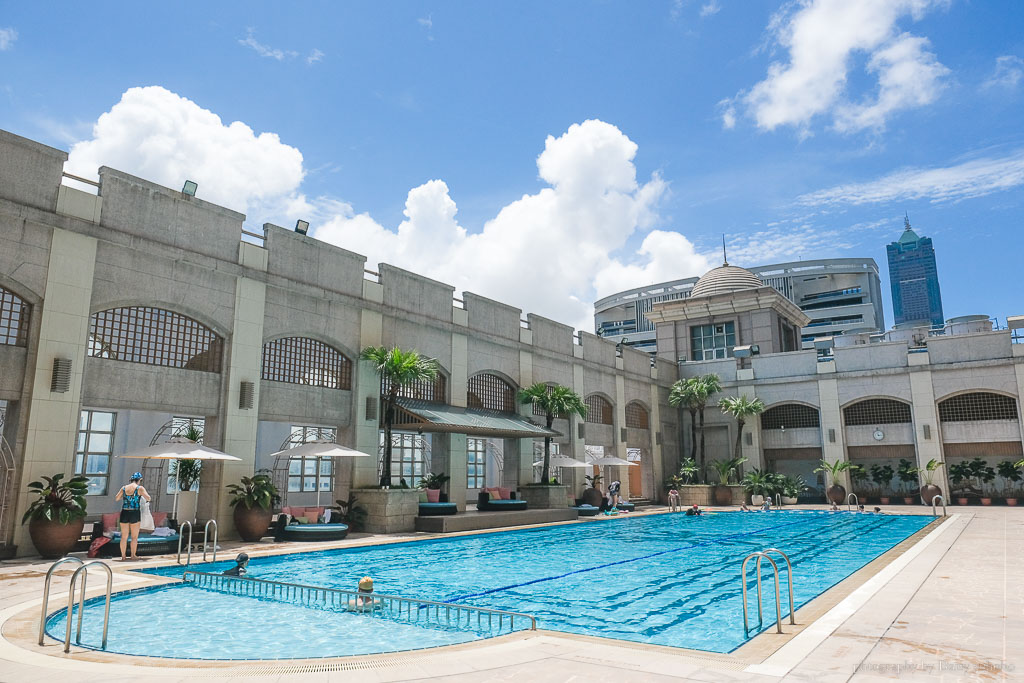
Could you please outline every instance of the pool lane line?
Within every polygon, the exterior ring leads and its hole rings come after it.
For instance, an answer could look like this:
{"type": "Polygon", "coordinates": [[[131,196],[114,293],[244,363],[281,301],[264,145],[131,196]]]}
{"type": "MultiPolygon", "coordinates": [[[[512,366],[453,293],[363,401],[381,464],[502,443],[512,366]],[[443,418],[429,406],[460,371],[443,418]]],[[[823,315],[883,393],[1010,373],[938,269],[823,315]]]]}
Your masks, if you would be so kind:
{"type": "Polygon", "coordinates": [[[753,531],[728,535],[694,543],[681,547],[664,550],[642,556],[635,557],[571,571],[562,574],[535,579],[520,583],[503,586],[476,593],[454,596],[440,602],[450,603],[471,598],[478,597],[525,586],[558,579],[573,575],[630,563],[654,557],[719,543],[728,540],[756,535],[767,531],[789,526],[806,523],[806,518],[795,521],[763,528],[753,531]]]}

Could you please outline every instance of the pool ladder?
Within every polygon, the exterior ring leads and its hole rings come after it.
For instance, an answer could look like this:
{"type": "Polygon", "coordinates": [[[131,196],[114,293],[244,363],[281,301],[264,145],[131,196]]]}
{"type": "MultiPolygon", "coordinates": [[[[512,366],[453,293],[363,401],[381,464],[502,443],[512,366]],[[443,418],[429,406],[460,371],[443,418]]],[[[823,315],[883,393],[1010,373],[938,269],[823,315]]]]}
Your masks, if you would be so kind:
{"type": "MultiPolygon", "coordinates": [[[[203,550],[203,562],[206,562],[207,553],[210,542],[210,525],[213,525],[212,557],[211,561],[216,562],[217,545],[218,537],[218,525],[215,519],[209,519],[204,527],[203,550]]],[[[191,522],[186,520],[179,527],[179,532],[177,556],[176,563],[181,565],[182,544],[184,537],[184,529],[188,526],[188,538],[186,560],[186,566],[190,566],[193,541],[193,527],[191,522]]]]}
{"type": "Polygon", "coordinates": [[[856,502],[857,508],[858,510],[860,505],[859,502],[859,497],[854,493],[852,492],[847,495],[846,501],[848,512],[852,512],[852,508],[851,497],[856,502]]]}
{"type": "Polygon", "coordinates": [[[112,571],[106,563],[99,561],[84,563],[79,558],[67,556],[58,560],[51,565],[45,577],[38,637],[38,645],[42,646],[44,641],[47,608],[52,576],[57,567],[64,563],[71,562],[79,565],[71,577],[68,599],[66,632],[64,642],[64,652],[68,653],[70,649],[73,613],[78,577],[82,575],[81,586],[81,592],[78,605],[78,616],[75,643],[80,645],[88,573],[89,569],[94,566],[103,569],[107,575],[102,643],[101,649],[105,649],[107,645],[110,608],[112,589],[112,571]]]}
{"type": "Polygon", "coordinates": [[[762,560],[767,560],[771,565],[774,577],[777,619],[776,624],[778,634],[783,633],[782,622],[779,567],[769,554],[776,553],[785,560],[787,567],[789,605],[789,624],[795,625],[792,573],[792,565],[787,554],[776,548],[769,548],[765,550],[751,553],[744,558],[741,569],[742,581],[743,615],[745,635],[750,633],[748,611],[747,578],[747,566],[749,561],[756,557],[757,561],[755,566],[756,578],[758,617],[758,626],[763,625],[762,600],[761,569],[762,560]]]}
{"type": "Polygon", "coordinates": [[[941,495],[937,495],[933,497],[931,502],[932,504],[933,517],[937,517],[936,505],[936,501],[941,501],[942,509],[942,515],[943,517],[947,516],[945,498],[941,495]]]}

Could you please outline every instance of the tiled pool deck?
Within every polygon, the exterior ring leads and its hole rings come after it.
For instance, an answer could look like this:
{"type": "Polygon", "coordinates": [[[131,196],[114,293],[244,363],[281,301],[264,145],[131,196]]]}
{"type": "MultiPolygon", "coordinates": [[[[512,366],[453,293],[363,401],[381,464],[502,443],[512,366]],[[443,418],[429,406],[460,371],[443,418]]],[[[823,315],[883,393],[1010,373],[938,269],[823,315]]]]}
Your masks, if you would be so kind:
{"type": "MultiPolygon", "coordinates": [[[[430,651],[321,660],[255,663],[178,663],[127,657],[77,649],[64,656],[61,645],[51,640],[41,647],[35,645],[43,575],[50,563],[0,562],[0,682],[156,680],[367,681],[445,680],[474,682],[495,680],[540,681],[812,681],[816,683],[893,680],[930,681],[1024,681],[1024,509],[999,507],[954,507],[945,523],[928,527],[796,613],[799,627],[787,627],[785,636],[765,632],[729,656],[538,631],[430,651]]],[[[154,581],[126,569],[167,562],[165,557],[127,565],[115,561],[115,590],[154,581]]],[[[294,552],[296,545],[225,544],[224,556],[245,548],[249,553],[294,552]]],[[[358,535],[342,542],[302,546],[302,550],[381,542],[381,537],[358,535]]],[[[51,611],[67,600],[65,588],[69,570],[51,594],[51,611]]],[[[924,507],[898,511],[926,514],[924,507]]]]}

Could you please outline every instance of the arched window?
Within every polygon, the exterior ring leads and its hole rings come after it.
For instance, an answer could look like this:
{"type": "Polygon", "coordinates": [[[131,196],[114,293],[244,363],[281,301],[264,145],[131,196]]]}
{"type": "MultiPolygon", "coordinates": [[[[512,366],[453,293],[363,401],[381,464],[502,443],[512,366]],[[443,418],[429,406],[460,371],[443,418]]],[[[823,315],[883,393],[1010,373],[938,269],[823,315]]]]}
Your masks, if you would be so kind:
{"type": "MultiPolygon", "coordinates": [[[[420,381],[401,387],[398,393],[398,397],[441,403],[446,402],[446,377],[439,371],[434,381],[420,381]]],[[[381,387],[382,394],[387,394],[390,389],[390,381],[382,378],[381,387]]]]}
{"type": "Polygon", "coordinates": [[[138,363],[220,373],[223,348],[223,339],[207,327],[192,319],[172,311],[150,307],[124,307],[105,310],[92,315],[90,321],[90,335],[87,351],[89,356],[138,363]]]}
{"type": "Polygon", "coordinates": [[[879,398],[862,400],[844,409],[845,425],[850,426],[867,426],[883,424],[899,424],[912,422],[910,405],[893,399],[879,398]]]}
{"type": "Polygon", "coordinates": [[[786,428],[816,428],[820,426],[819,412],[816,408],[800,404],[783,404],[765,410],[760,417],[762,430],[780,430],[786,428]]]}
{"type": "Polygon", "coordinates": [[[491,410],[507,413],[516,413],[516,391],[508,382],[495,375],[485,373],[476,375],[468,380],[467,407],[491,410]]]}
{"type": "Polygon", "coordinates": [[[12,292],[0,286],[0,345],[26,346],[29,326],[30,305],[12,292]]]}
{"type": "Polygon", "coordinates": [[[302,337],[288,337],[274,340],[263,344],[262,379],[283,382],[347,390],[351,389],[352,363],[346,356],[330,346],[314,339],[302,337]]]}
{"type": "Polygon", "coordinates": [[[957,395],[939,402],[938,406],[940,422],[952,422],[994,420],[1017,420],[1017,408],[1015,398],[989,392],[976,392],[957,395]]]}
{"type": "Polygon", "coordinates": [[[636,401],[626,404],[625,412],[626,428],[649,429],[649,416],[648,412],[644,406],[636,401]]]}
{"type": "Polygon", "coordinates": [[[585,403],[587,408],[586,422],[591,423],[612,425],[612,417],[612,404],[602,397],[596,394],[593,394],[585,399],[585,403]]]}

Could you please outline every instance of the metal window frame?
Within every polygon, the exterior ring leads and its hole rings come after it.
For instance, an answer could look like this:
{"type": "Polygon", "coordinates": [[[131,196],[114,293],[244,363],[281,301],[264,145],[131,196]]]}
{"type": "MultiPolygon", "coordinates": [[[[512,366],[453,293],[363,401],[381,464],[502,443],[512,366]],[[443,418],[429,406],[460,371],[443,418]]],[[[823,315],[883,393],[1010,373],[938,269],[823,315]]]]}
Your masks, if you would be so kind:
{"type": "Polygon", "coordinates": [[[117,425],[117,411],[82,408],[80,411],[75,449],[74,471],[76,476],[84,476],[90,479],[102,479],[104,483],[102,491],[95,493],[86,493],[90,496],[103,496],[108,495],[110,475],[110,468],[117,425]],[[103,452],[90,450],[91,438],[92,434],[106,434],[110,437],[108,450],[103,452]],[[106,473],[89,473],[88,468],[89,456],[98,457],[106,457],[106,473]],[[94,430],[92,427],[94,415],[99,413],[111,415],[111,425],[109,430],[94,430]],[[82,430],[81,421],[83,414],[87,414],[86,428],[82,430]],[[78,447],[85,435],[85,443],[84,448],[78,447]],[[79,468],[79,459],[81,459],[81,465],[79,468]]]}

